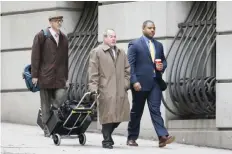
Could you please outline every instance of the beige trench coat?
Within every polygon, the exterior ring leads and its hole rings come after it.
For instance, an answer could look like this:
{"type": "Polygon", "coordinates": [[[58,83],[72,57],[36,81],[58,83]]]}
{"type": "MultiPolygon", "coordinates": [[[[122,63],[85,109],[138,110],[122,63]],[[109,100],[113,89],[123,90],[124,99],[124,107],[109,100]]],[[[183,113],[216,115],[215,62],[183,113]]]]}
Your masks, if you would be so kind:
{"type": "Polygon", "coordinates": [[[130,68],[126,54],[123,50],[116,47],[116,53],[117,57],[116,60],[113,60],[111,51],[108,45],[101,44],[96,48],[92,50],[90,54],[89,65],[88,74],[89,72],[89,91],[98,91],[100,95],[98,102],[98,111],[100,124],[113,123],[120,122],[129,121],[130,115],[130,107],[127,90],[129,89],[130,83],[130,68]]]}

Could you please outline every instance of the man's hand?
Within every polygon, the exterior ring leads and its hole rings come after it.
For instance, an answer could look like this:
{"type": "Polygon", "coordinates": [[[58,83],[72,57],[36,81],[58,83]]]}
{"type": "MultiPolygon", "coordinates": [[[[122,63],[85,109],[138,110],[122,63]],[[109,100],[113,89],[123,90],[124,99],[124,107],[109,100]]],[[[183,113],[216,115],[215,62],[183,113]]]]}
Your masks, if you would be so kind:
{"type": "Polygon", "coordinates": [[[69,88],[70,87],[70,83],[67,79],[66,84],[66,88],[69,88]]]}
{"type": "Polygon", "coordinates": [[[137,82],[133,84],[133,86],[135,90],[136,91],[140,91],[141,90],[141,86],[139,82],[137,82]]]}
{"type": "Polygon", "coordinates": [[[91,91],[92,94],[98,94],[98,91],[96,89],[95,91],[91,91]]]}
{"type": "Polygon", "coordinates": [[[162,71],[163,69],[163,64],[161,63],[156,63],[156,67],[158,71],[162,71]]]}
{"type": "Polygon", "coordinates": [[[38,82],[38,78],[32,78],[32,83],[36,86],[38,82]]]}

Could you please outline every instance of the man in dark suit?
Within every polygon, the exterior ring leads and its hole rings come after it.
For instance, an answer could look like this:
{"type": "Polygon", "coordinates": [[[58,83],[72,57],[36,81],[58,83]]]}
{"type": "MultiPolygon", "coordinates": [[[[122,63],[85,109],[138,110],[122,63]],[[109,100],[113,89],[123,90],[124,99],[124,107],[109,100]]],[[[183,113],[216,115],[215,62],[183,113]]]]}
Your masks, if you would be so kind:
{"type": "Polygon", "coordinates": [[[159,42],[154,39],[155,31],[155,25],[153,21],[148,20],[143,23],[143,36],[138,39],[133,41],[129,43],[128,56],[129,63],[131,68],[131,87],[133,100],[132,103],[132,107],[130,117],[131,117],[130,121],[128,125],[128,134],[127,145],[132,146],[139,146],[136,142],[138,138],[140,129],[140,123],[144,108],[145,102],[147,100],[152,122],[158,137],[159,137],[159,147],[163,147],[169,144],[175,140],[175,137],[169,135],[166,128],[165,128],[163,119],[160,111],[162,92],[163,88],[162,79],[162,73],[166,70],[167,64],[163,50],[163,45],[159,42]],[[156,59],[161,59],[161,63],[155,63],[156,59]]]}

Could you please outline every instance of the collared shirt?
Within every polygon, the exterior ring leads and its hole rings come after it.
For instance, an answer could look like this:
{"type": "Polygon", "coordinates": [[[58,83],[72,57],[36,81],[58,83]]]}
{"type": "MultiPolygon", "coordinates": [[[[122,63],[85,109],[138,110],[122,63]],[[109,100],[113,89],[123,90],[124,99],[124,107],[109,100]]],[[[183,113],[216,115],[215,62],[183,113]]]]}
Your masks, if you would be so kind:
{"type": "Polygon", "coordinates": [[[113,53],[114,59],[116,59],[116,53],[115,48],[111,48],[111,49],[113,53]]]}
{"type": "Polygon", "coordinates": [[[49,30],[55,40],[58,46],[59,40],[59,33],[55,32],[54,29],[50,28],[49,29],[49,30]]]}
{"type": "MultiPolygon", "coordinates": [[[[143,38],[146,43],[146,44],[149,50],[149,44],[150,39],[143,35],[143,38]]],[[[155,46],[153,41],[151,39],[152,45],[154,46],[154,50],[155,48],[155,46]]],[[[153,77],[156,77],[155,70],[154,73],[153,77]]],[[[149,51],[149,52],[150,52],[151,51],[149,51]]],[[[155,51],[155,52],[156,52],[157,51],[155,51]]]]}

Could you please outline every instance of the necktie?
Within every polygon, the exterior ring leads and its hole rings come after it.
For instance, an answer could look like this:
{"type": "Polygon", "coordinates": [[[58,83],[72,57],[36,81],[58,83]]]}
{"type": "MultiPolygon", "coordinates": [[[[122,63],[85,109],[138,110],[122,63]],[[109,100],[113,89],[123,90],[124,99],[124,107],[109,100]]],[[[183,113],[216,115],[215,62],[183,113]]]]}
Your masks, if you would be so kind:
{"type": "Polygon", "coordinates": [[[113,51],[114,59],[116,59],[116,54],[114,49],[111,51],[113,51]]]}
{"type": "Polygon", "coordinates": [[[153,63],[155,59],[155,51],[153,43],[152,44],[151,40],[149,40],[149,48],[152,59],[153,63]]]}
{"type": "Polygon", "coordinates": [[[58,46],[59,40],[59,34],[56,33],[55,35],[57,43],[58,46]]]}
{"type": "Polygon", "coordinates": [[[115,60],[116,58],[116,53],[114,49],[112,47],[110,50],[112,58],[115,60]]]}

